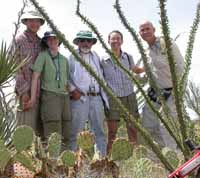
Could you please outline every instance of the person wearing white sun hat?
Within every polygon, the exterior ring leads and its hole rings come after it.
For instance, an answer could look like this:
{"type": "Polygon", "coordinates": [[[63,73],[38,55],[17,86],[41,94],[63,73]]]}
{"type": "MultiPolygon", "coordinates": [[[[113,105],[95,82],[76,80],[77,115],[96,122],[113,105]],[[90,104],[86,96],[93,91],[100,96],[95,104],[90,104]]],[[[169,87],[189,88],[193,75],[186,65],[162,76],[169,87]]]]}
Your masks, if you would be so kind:
{"type": "Polygon", "coordinates": [[[18,125],[27,125],[33,128],[39,135],[43,135],[41,130],[40,127],[41,125],[39,117],[39,90],[40,86],[38,84],[37,100],[37,104],[32,108],[27,108],[26,102],[27,103],[30,99],[31,82],[32,72],[31,67],[34,63],[38,55],[41,50],[40,44],[41,40],[37,33],[38,32],[40,28],[45,22],[44,18],[37,12],[35,11],[31,11],[24,13],[21,18],[21,23],[25,25],[26,29],[23,33],[18,36],[17,36],[12,45],[13,45],[13,52],[17,52],[17,56],[16,60],[20,62],[26,59],[27,61],[24,66],[19,69],[16,74],[15,78],[16,82],[15,87],[15,91],[17,98],[17,104],[18,102],[16,116],[18,123],[18,125]]]}

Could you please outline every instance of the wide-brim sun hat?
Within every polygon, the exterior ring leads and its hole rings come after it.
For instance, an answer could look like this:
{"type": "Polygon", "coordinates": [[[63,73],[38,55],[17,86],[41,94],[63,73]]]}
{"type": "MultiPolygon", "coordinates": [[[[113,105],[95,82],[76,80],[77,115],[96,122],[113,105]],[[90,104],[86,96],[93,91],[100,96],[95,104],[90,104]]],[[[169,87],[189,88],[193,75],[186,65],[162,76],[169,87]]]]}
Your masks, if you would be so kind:
{"type": "Polygon", "coordinates": [[[21,18],[21,22],[24,24],[26,24],[26,20],[29,19],[39,19],[41,21],[41,25],[43,25],[45,23],[45,19],[36,11],[29,11],[25,13],[24,13],[21,18]]]}
{"type": "Polygon", "coordinates": [[[94,45],[97,41],[97,39],[93,36],[92,32],[88,31],[81,31],[77,33],[75,39],[74,38],[73,43],[77,45],[80,39],[88,39],[92,40],[92,41],[94,45]]]}
{"type": "MultiPolygon", "coordinates": [[[[57,37],[57,35],[52,31],[46,31],[44,34],[44,35],[41,40],[42,40],[42,42],[46,43],[47,42],[47,38],[50,37],[57,37]]],[[[59,41],[59,46],[61,43],[59,39],[59,41]]]]}

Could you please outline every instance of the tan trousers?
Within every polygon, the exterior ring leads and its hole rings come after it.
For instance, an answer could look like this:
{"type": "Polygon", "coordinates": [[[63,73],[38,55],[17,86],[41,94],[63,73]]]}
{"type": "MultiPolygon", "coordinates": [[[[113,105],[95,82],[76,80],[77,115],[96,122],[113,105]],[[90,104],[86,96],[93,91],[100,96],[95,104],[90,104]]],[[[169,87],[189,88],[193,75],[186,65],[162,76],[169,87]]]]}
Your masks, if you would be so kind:
{"type": "MultiPolygon", "coordinates": [[[[41,135],[41,134],[38,128],[39,124],[41,127],[40,123],[41,123],[39,115],[39,103],[38,101],[34,108],[32,108],[28,110],[24,111],[20,109],[21,107],[19,106],[17,110],[16,116],[17,122],[17,126],[24,125],[30,126],[37,134],[41,135]]],[[[18,102],[20,102],[19,100],[18,102]]]]}

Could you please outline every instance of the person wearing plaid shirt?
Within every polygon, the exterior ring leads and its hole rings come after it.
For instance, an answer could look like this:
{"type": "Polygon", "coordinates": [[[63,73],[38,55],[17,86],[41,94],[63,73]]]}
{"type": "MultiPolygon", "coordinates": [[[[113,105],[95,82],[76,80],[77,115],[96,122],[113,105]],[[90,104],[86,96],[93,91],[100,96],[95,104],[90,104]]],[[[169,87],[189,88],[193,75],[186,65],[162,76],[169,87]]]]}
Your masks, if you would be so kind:
{"type": "MultiPolygon", "coordinates": [[[[105,56],[107,57],[103,57],[101,64],[103,70],[103,74],[108,86],[123,104],[136,119],[139,116],[137,102],[135,93],[133,88],[133,84],[131,80],[127,76],[123,70],[118,67],[110,56],[105,56]]],[[[134,64],[133,57],[120,49],[123,42],[123,36],[121,32],[115,30],[110,33],[108,37],[108,41],[111,47],[112,52],[114,53],[121,63],[125,68],[138,74],[144,72],[143,68],[138,67],[134,64]]],[[[107,120],[108,132],[108,136],[107,153],[109,153],[111,149],[113,141],[115,140],[117,131],[118,130],[118,126],[120,119],[126,117],[120,110],[114,101],[109,97],[109,104],[110,108],[106,111],[107,120]]],[[[136,144],[137,136],[136,130],[130,123],[126,122],[126,124],[129,140],[131,143],[136,144]]]]}
{"type": "MultiPolygon", "coordinates": [[[[15,39],[13,43],[14,47],[14,51],[15,51],[17,55],[17,59],[19,62],[26,59],[26,63],[20,68],[16,74],[15,78],[16,82],[15,87],[15,92],[17,96],[17,111],[16,116],[18,123],[18,125],[27,125],[33,128],[33,130],[37,131],[40,124],[39,123],[39,112],[38,114],[39,108],[39,103],[37,100],[37,106],[36,104],[34,108],[29,108],[28,109],[27,104],[30,99],[31,81],[32,76],[32,72],[31,68],[35,61],[38,55],[41,50],[40,45],[41,40],[37,34],[38,31],[41,25],[43,25],[45,21],[44,20],[38,13],[34,11],[30,11],[22,15],[21,22],[26,26],[26,30],[15,39]]],[[[39,89],[40,87],[38,86],[37,96],[39,101],[39,89]]]]}

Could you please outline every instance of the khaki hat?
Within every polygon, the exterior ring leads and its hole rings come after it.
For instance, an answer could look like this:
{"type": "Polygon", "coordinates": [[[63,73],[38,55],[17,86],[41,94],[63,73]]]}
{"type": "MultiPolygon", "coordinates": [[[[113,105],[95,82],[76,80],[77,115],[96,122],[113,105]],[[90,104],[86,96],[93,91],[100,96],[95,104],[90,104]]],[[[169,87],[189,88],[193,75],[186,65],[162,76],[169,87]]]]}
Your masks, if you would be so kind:
{"type": "Polygon", "coordinates": [[[97,41],[97,40],[92,34],[92,32],[88,31],[81,31],[79,32],[78,32],[74,40],[73,39],[73,43],[77,45],[80,39],[91,39],[93,42],[94,45],[97,41]]]}
{"type": "Polygon", "coordinates": [[[41,23],[42,26],[45,22],[44,18],[37,12],[35,11],[30,11],[25,13],[24,13],[21,18],[21,22],[24,24],[27,24],[25,23],[27,19],[40,19],[41,23]]]}

